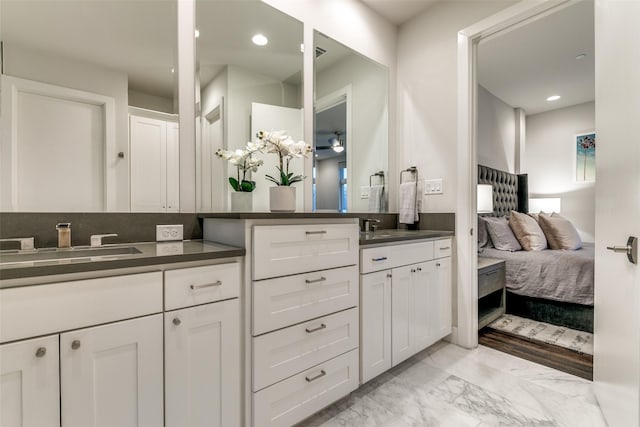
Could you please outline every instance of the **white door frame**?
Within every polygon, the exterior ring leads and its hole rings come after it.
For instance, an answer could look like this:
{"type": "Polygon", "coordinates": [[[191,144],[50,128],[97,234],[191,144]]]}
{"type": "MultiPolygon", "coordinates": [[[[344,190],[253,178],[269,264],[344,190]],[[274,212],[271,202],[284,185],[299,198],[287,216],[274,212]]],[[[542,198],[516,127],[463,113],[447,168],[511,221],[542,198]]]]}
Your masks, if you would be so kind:
{"type": "MultiPolygon", "coordinates": [[[[346,149],[346,166],[348,173],[353,170],[352,168],[353,156],[352,152],[353,140],[352,113],[352,85],[349,84],[316,100],[314,111],[314,127],[315,125],[315,117],[317,113],[324,111],[346,101],[346,130],[345,134],[347,146],[346,149]]],[[[347,210],[351,211],[355,202],[353,184],[353,179],[350,180],[348,174],[347,185],[348,203],[347,210]]],[[[312,195],[312,180],[305,180],[305,193],[312,195]]],[[[310,159],[311,169],[315,159],[310,159]]],[[[305,210],[311,211],[311,207],[305,207],[305,210]]],[[[315,130],[314,132],[314,140],[315,138],[315,130]]]]}
{"type": "Polygon", "coordinates": [[[477,115],[477,87],[476,72],[477,46],[480,41],[502,34],[541,18],[576,3],[576,0],[524,0],[477,23],[460,31],[458,35],[458,171],[456,228],[457,254],[457,289],[458,327],[452,341],[466,348],[473,348],[478,345],[477,272],[476,202],[477,168],[476,143],[477,115]]]}

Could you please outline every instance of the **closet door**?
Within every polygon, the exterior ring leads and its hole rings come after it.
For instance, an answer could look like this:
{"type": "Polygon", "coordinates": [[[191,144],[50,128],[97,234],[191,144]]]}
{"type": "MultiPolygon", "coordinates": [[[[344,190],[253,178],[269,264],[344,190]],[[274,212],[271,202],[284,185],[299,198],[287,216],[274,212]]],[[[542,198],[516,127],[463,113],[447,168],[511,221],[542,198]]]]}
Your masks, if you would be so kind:
{"type": "Polygon", "coordinates": [[[179,127],[178,123],[170,122],[166,122],[166,197],[167,199],[166,212],[179,212],[179,191],[180,187],[179,168],[179,127]]]}
{"type": "Polygon", "coordinates": [[[160,120],[130,115],[130,163],[131,199],[131,212],[166,212],[167,206],[167,122],[160,120]]]}

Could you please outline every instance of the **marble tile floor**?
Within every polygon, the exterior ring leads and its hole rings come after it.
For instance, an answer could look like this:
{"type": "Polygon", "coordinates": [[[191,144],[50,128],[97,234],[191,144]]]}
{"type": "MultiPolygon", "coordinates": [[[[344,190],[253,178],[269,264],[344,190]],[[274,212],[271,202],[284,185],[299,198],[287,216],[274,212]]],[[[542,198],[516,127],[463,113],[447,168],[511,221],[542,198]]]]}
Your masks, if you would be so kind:
{"type": "Polygon", "coordinates": [[[515,357],[484,346],[468,350],[442,341],[369,382],[351,394],[297,425],[297,427],[332,427],[336,426],[391,427],[419,426],[466,427],[492,427],[496,426],[539,427],[545,426],[562,427],[607,427],[595,398],[590,381],[515,357]]]}

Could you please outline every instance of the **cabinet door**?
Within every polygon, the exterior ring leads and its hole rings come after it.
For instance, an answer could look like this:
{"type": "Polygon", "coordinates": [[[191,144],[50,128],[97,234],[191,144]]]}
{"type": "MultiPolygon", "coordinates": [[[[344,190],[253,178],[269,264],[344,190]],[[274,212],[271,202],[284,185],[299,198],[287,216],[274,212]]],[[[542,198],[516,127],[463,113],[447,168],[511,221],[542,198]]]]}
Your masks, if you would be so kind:
{"type": "Polygon", "coordinates": [[[166,195],[167,207],[166,212],[179,212],[179,191],[180,187],[179,166],[180,159],[179,144],[179,128],[178,123],[166,122],[166,195]]]}
{"type": "Polygon", "coordinates": [[[166,427],[209,426],[218,426],[231,427],[240,425],[240,319],[238,298],[165,313],[165,339],[166,427]]]}
{"type": "Polygon", "coordinates": [[[434,321],[434,309],[439,309],[437,306],[436,271],[435,262],[431,261],[411,266],[411,274],[414,293],[413,301],[414,307],[414,317],[415,343],[414,354],[426,348],[433,343],[434,330],[435,326],[434,321]]]}
{"type": "Polygon", "coordinates": [[[166,212],[167,201],[166,196],[167,169],[166,142],[166,122],[155,119],[135,116],[131,115],[130,120],[130,160],[131,212],[166,212]]]}
{"type": "Polygon", "coordinates": [[[17,342],[0,346],[0,425],[10,427],[51,427],[60,425],[59,408],[59,358],[58,335],[17,342]]]}
{"type": "Polygon", "coordinates": [[[61,395],[62,423],[65,427],[108,426],[126,427],[131,426],[163,426],[163,357],[162,314],[150,316],[65,333],[60,336],[61,395]]]}
{"type": "Polygon", "coordinates": [[[443,258],[431,262],[435,264],[435,279],[434,284],[436,291],[434,313],[436,313],[434,321],[434,338],[432,342],[443,338],[452,332],[452,283],[451,258],[443,258]]]}
{"type": "Polygon", "coordinates": [[[361,370],[360,381],[364,383],[391,368],[391,327],[392,323],[391,316],[391,270],[361,275],[361,300],[360,305],[361,321],[360,366],[361,370]]]}
{"type": "Polygon", "coordinates": [[[415,309],[413,283],[411,270],[414,266],[406,266],[393,269],[392,272],[391,300],[392,304],[392,366],[395,366],[414,354],[415,343],[414,340],[414,315],[415,309]]]}

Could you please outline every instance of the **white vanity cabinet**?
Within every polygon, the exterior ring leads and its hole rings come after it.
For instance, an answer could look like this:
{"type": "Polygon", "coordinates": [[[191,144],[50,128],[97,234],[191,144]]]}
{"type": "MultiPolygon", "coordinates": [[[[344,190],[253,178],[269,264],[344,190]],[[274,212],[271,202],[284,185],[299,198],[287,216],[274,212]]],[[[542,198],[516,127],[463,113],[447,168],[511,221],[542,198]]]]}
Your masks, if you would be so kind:
{"type": "Polygon", "coordinates": [[[439,240],[365,248],[361,249],[361,274],[360,278],[361,296],[360,310],[361,314],[361,383],[366,382],[424,349],[451,333],[452,290],[450,257],[451,253],[451,238],[439,240]]]}
{"type": "Polygon", "coordinates": [[[91,425],[118,426],[163,425],[163,361],[162,314],[150,316],[67,332],[60,334],[60,365],[62,426],[67,427],[83,427],[91,425]]]}
{"type": "Polygon", "coordinates": [[[0,425],[25,427],[148,426],[240,426],[241,384],[240,316],[239,301],[242,262],[238,257],[205,263],[150,266],[157,271],[112,276],[0,289],[0,425]]]}
{"type": "Polygon", "coordinates": [[[252,277],[251,284],[252,306],[251,314],[252,356],[252,399],[253,425],[257,427],[291,426],[356,389],[359,382],[358,354],[359,332],[358,240],[359,232],[356,224],[327,224],[256,225],[252,232],[252,277]]]}
{"type": "Polygon", "coordinates": [[[165,271],[165,307],[176,307],[190,301],[193,307],[164,312],[165,361],[165,427],[192,427],[201,426],[240,427],[240,378],[241,371],[239,291],[240,268],[237,262],[211,266],[165,271]],[[208,302],[199,306],[194,304],[208,302]]]}
{"type": "Polygon", "coordinates": [[[0,345],[0,426],[37,427],[60,427],[60,407],[58,335],[49,336],[0,345]]]}

